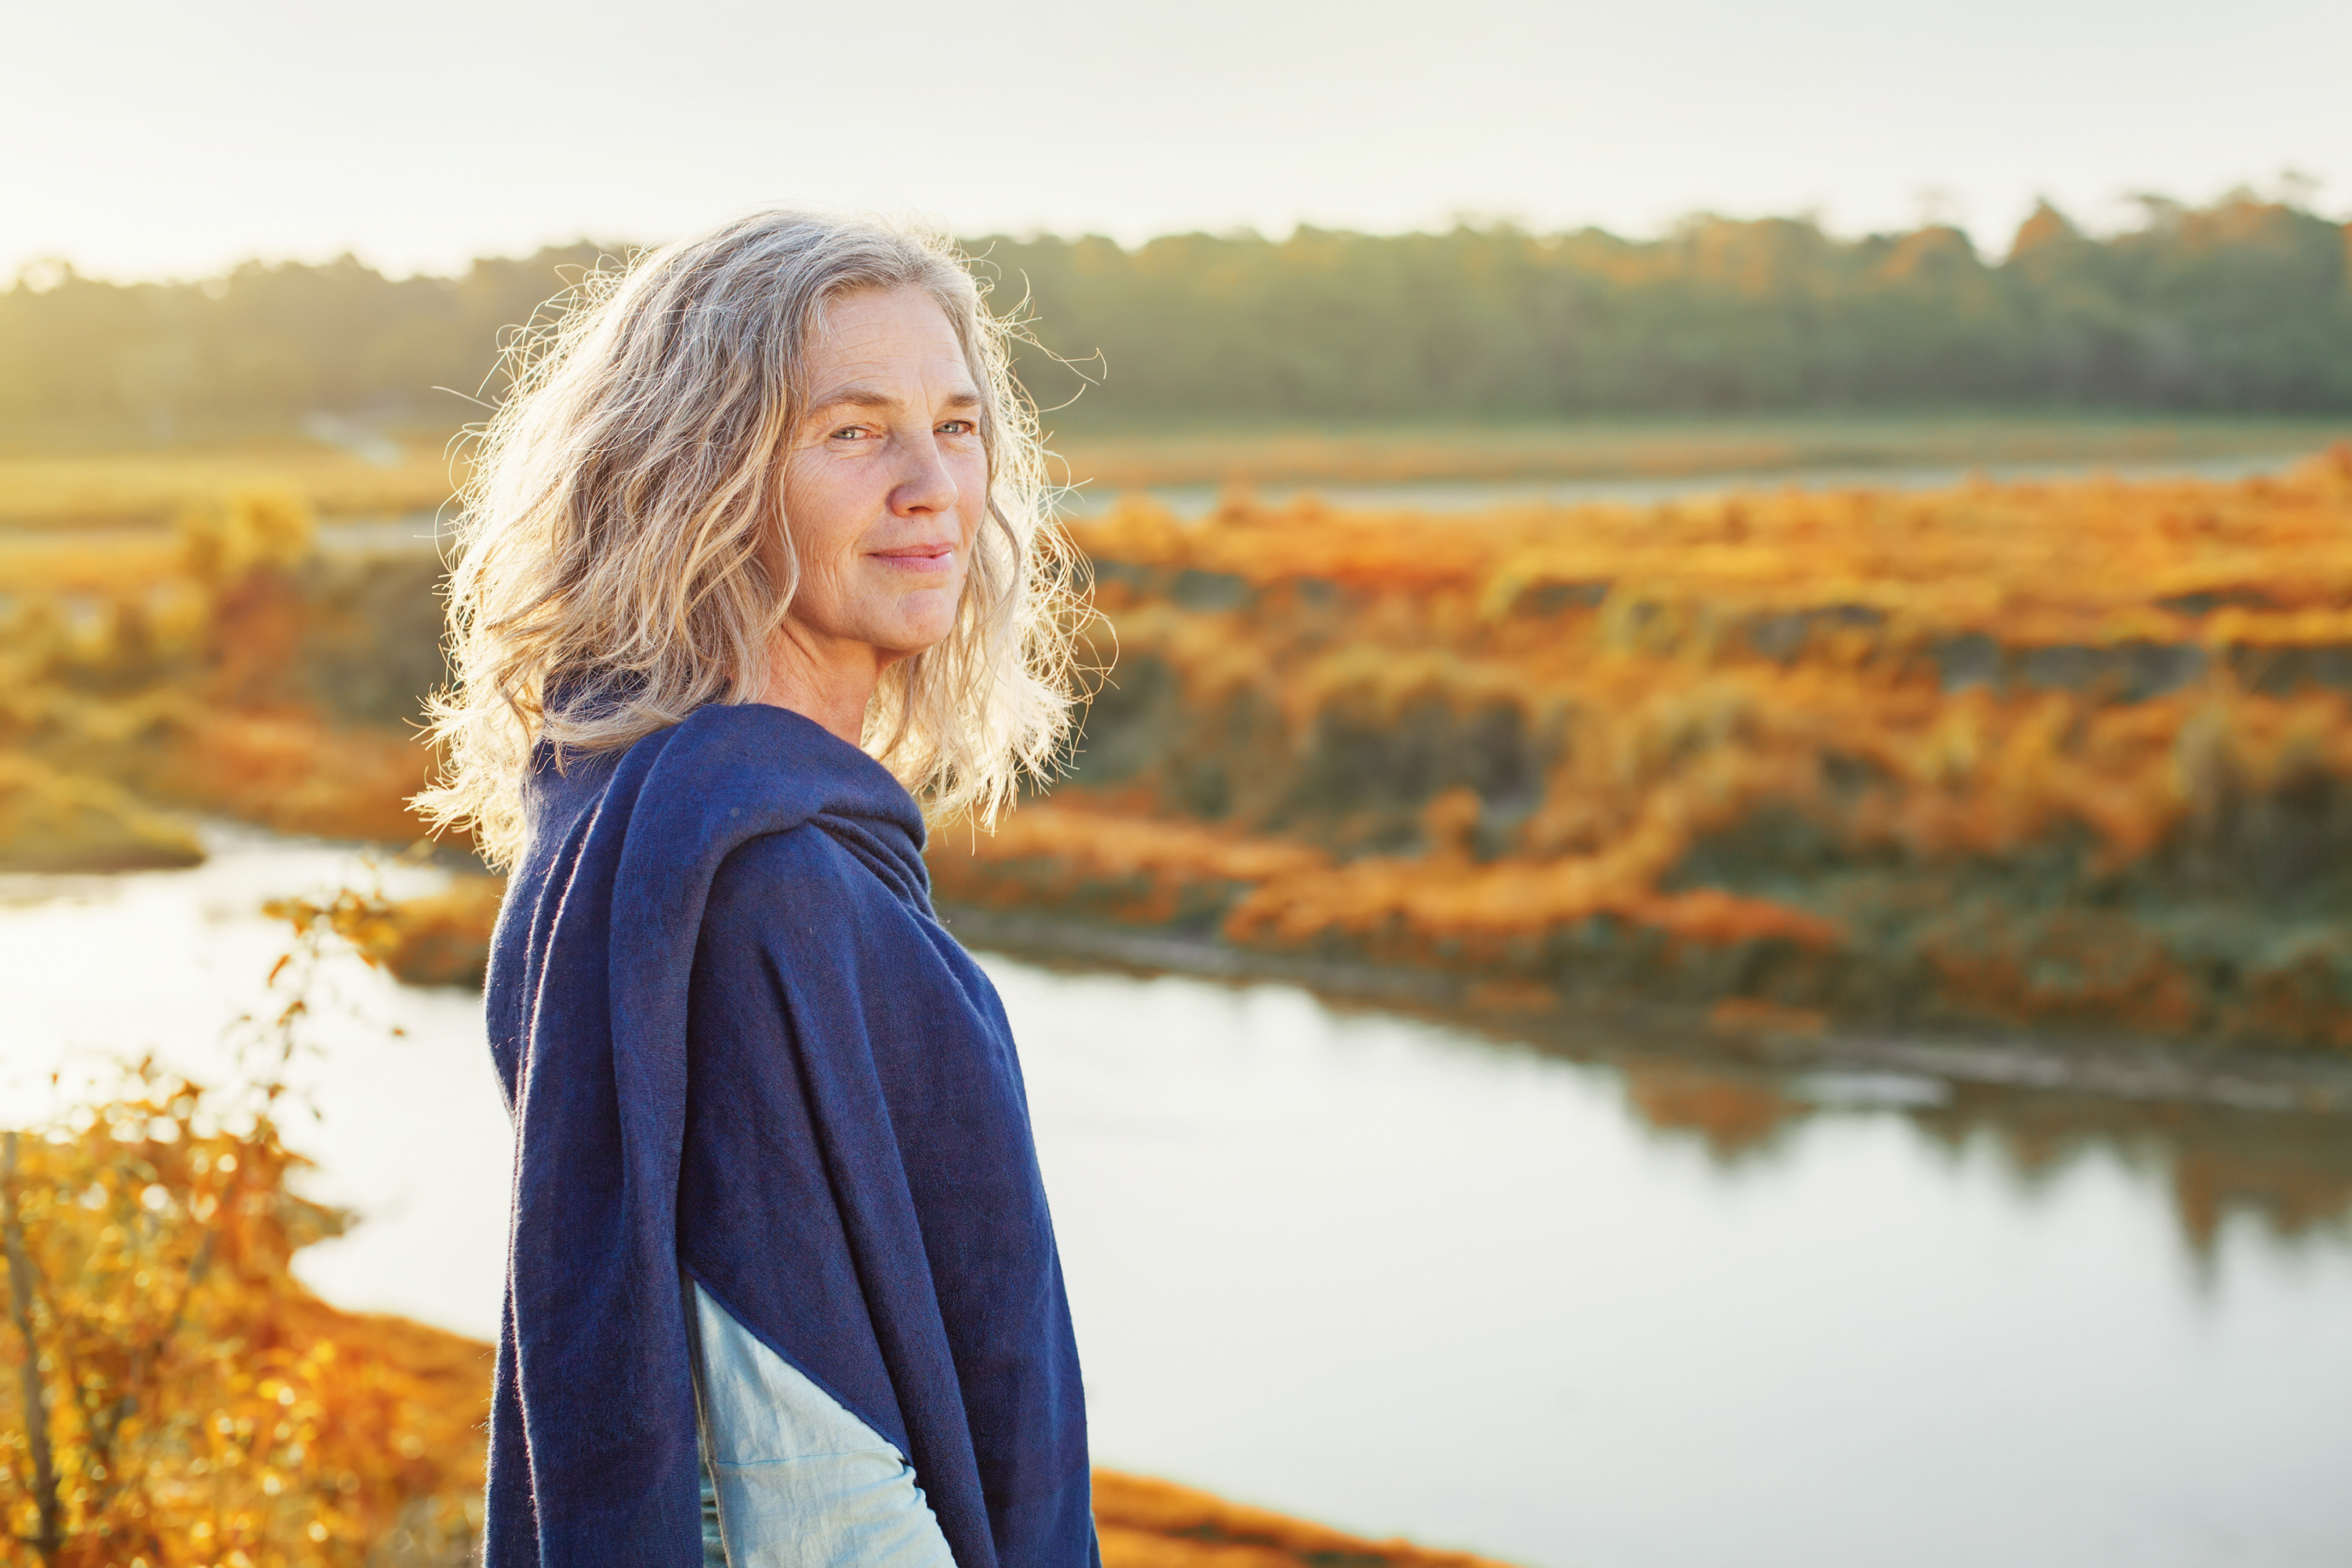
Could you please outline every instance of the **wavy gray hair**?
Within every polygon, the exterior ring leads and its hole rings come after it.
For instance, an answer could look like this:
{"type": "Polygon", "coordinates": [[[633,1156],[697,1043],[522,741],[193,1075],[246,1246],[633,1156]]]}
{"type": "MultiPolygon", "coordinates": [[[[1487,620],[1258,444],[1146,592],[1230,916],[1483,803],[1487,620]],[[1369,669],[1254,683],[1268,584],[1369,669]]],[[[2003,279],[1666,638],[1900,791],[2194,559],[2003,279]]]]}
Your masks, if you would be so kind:
{"type": "Polygon", "coordinates": [[[510,863],[522,845],[521,781],[541,742],[564,755],[624,746],[714,701],[748,702],[758,695],[765,645],[784,617],[801,574],[782,500],[782,458],[805,401],[806,349],[827,300],[856,290],[917,288],[937,301],[955,331],[983,402],[979,424],[989,459],[987,506],[954,627],[942,642],[887,670],[866,716],[863,742],[939,817],[967,812],[990,823],[1028,776],[1044,776],[1072,719],[1072,650],[1082,566],[1054,520],[1034,410],[1009,369],[1010,323],[991,313],[967,263],[946,237],[898,223],[764,211],[591,273],[516,336],[503,362],[512,390],[482,429],[458,512],[447,606],[453,686],[429,702],[433,734],[444,749],[442,779],[414,804],[436,827],[466,826],[491,864],[510,863]]]}

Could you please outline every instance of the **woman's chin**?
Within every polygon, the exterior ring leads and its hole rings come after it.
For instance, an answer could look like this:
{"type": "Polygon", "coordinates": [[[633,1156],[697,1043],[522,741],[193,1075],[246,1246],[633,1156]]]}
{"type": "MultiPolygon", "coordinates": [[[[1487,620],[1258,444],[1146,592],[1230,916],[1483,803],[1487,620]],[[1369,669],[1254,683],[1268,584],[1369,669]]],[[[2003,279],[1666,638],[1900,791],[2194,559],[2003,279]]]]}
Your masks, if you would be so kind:
{"type": "Polygon", "coordinates": [[[928,590],[907,595],[896,608],[883,645],[902,657],[923,651],[944,640],[954,628],[956,597],[942,591],[928,590]]]}
{"type": "Polygon", "coordinates": [[[946,639],[951,628],[951,622],[942,618],[936,623],[926,621],[912,623],[891,628],[872,640],[882,664],[892,664],[929,650],[946,639]]]}

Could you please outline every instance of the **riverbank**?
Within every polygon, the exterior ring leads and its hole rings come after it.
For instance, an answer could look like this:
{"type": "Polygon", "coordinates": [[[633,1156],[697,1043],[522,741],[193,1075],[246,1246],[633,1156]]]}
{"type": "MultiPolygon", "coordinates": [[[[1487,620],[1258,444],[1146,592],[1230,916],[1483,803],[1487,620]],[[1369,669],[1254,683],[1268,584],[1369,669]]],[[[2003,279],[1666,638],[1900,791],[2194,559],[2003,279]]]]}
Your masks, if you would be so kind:
{"type": "Polygon", "coordinates": [[[1574,1005],[1542,994],[1515,994],[1454,973],[1293,956],[1238,946],[1217,940],[952,904],[940,907],[940,920],[967,947],[1039,961],[1140,974],[1178,973],[1241,984],[1270,983],[1297,985],[1333,1000],[1434,1018],[1579,1059],[1618,1063],[1671,1059],[1797,1068],[1889,1070],[1958,1084],[2265,1111],[2352,1117],[2352,1058],[2186,1046],[2154,1038],[2039,1040],[2026,1035],[1918,1037],[1833,1030],[1821,1016],[1792,1009],[1711,1009],[1664,1002],[1574,1005]]]}
{"type": "MultiPolygon", "coordinates": [[[[1196,521],[1134,498],[1072,526],[1095,571],[1088,659],[1106,669],[1056,784],[986,836],[943,827],[930,858],[942,901],[1244,949],[1289,963],[1420,976],[1532,1013],[1662,1006],[1796,1037],[1832,1025],[1840,1039],[2024,1038],[2095,1056],[2121,1039],[2269,1054],[2352,1052],[2352,447],[2245,479],[1974,483],[1935,492],[1795,491],[1446,514],[1227,500],[1196,521]]],[[[416,829],[402,805],[433,764],[400,720],[440,676],[432,558],[332,549],[300,496],[235,493],[131,554],[53,535],[25,548],[42,566],[0,617],[0,660],[14,676],[0,718],[0,868],[182,864],[191,843],[155,806],[223,812],[288,831],[404,842],[416,829]]],[[[433,961],[395,970],[460,980],[478,910],[446,909],[433,961]]]]}

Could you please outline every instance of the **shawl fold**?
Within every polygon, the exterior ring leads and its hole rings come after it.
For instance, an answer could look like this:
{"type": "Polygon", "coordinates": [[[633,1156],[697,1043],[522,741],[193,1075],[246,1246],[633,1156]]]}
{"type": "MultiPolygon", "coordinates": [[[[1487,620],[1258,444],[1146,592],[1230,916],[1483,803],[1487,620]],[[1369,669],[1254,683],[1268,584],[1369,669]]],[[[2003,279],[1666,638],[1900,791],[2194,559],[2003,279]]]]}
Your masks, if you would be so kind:
{"type": "Polygon", "coordinates": [[[509,1277],[491,1417],[487,1568],[699,1565],[698,1453],[682,1281],[690,1274],[748,1330],[901,1449],[914,1468],[961,1568],[1096,1568],[1077,1358],[1011,1031],[992,984],[932,916],[915,803],[879,763],[803,717],[772,706],[713,706],[625,750],[539,767],[525,790],[530,833],[496,931],[486,1000],[492,1051],[517,1133],[509,1277]]]}

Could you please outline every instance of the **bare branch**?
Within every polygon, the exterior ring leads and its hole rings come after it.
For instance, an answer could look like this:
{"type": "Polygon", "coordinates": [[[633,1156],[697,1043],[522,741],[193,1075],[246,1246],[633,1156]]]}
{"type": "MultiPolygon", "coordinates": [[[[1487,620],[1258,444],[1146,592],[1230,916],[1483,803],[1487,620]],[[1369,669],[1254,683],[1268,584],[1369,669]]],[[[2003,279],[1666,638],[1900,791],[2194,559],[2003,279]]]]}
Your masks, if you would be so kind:
{"type": "Polygon", "coordinates": [[[56,1564],[63,1543],[57,1470],[50,1445],[46,1392],[40,1370],[40,1350],[34,1332],[33,1306],[37,1277],[35,1266],[26,1247],[16,1184],[19,1134],[11,1131],[0,1135],[0,1243],[4,1243],[10,1282],[13,1315],[26,1349],[23,1373],[26,1424],[34,1477],[38,1531],[30,1542],[50,1568],[56,1564]]]}

